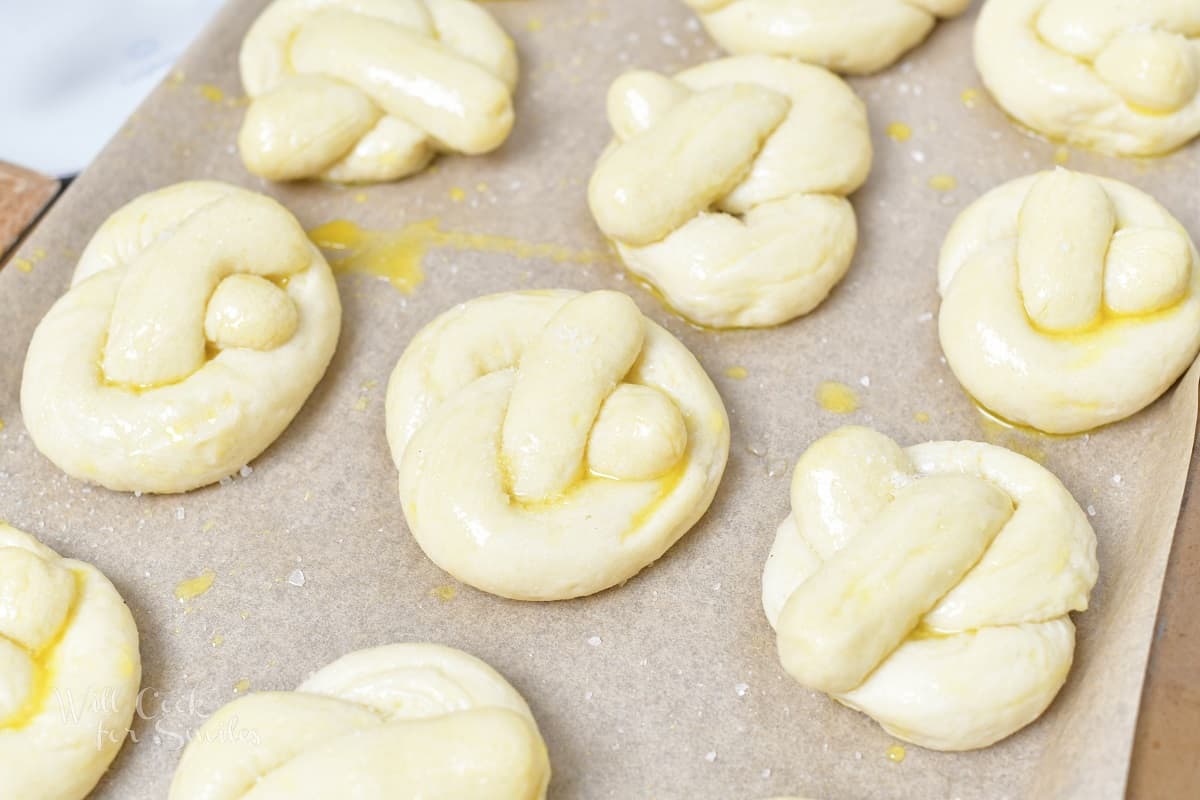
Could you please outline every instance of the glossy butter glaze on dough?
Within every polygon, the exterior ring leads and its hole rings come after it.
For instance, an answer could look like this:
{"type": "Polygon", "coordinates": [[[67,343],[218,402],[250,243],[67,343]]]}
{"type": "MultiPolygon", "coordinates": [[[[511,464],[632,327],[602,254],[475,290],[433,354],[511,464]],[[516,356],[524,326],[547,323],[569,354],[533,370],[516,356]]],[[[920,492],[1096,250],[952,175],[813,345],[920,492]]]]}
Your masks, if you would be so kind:
{"type": "Polygon", "coordinates": [[[184,751],[169,791],[169,800],[324,800],[345,797],[397,798],[402,797],[454,798],[458,800],[544,800],[551,773],[545,745],[525,700],[497,671],[467,653],[438,644],[392,644],[351,653],[316,672],[293,692],[260,692],[236,699],[208,718],[184,751]]]}
{"type": "Polygon", "coordinates": [[[784,56],[823,66],[841,73],[864,74],[886,68],[924,40],[939,20],[962,14],[971,0],[684,0],[698,15],[711,36],[727,51],[737,54],[757,53],[784,56]]]}
{"type": "Polygon", "coordinates": [[[943,244],[937,273],[940,293],[939,335],[948,363],[967,392],[992,412],[1006,419],[1051,433],[1076,433],[1128,417],[1154,401],[1185,371],[1200,350],[1200,256],[1181,224],[1149,195],[1118,181],[1060,169],[1005,183],[979,198],[959,216],[943,244]]]}
{"type": "Polygon", "coordinates": [[[138,634],[132,615],[114,586],[92,564],[64,558],[21,531],[0,522],[0,796],[17,800],[82,800],[98,782],[124,742],[134,715],[141,678],[138,634]]]}
{"type": "Polygon", "coordinates": [[[628,270],[652,284],[675,310],[696,323],[712,327],[768,326],[808,313],[824,299],[849,268],[858,237],[854,209],[846,197],[863,183],[870,169],[872,154],[865,107],[845,82],[824,69],[767,56],[742,56],[706,63],[669,78],[646,70],[627,73],[614,82],[608,95],[608,115],[616,138],[599,160],[589,185],[589,205],[600,229],[613,241],[628,270]]]}
{"type": "Polygon", "coordinates": [[[245,166],[253,173],[274,180],[320,178],[343,182],[393,181],[421,171],[439,151],[475,155],[493,151],[506,140],[514,121],[512,98],[519,71],[513,42],[486,9],[468,0],[275,0],[252,25],[244,40],[240,56],[241,78],[251,101],[238,141],[245,166]]]}
{"type": "Polygon", "coordinates": [[[729,455],[729,423],[722,401],[699,363],[676,338],[643,315],[627,296],[614,292],[581,293],[565,291],[512,292],[478,298],[441,314],[412,340],[392,373],[387,392],[387,432],[407,524],[423,550],[440,567],[475,588],[518,600],[553,600],[589,595],[623,582],[664,554],[707,511],[729,455]]]}
{"type": "Polygon", "coordinates": [[[1200,0],[988,0],[983,7],[975,31],[975,60],[985,85],[1005,110],[1036,132],[1115,155],[1146,156],[1165,153],[1182,145],[1200,133],[1200,0]]]}
{"type": "Polygon", "coordinates": [[[25,424],[37,448],[68,475],[120,491],[174,493],[207,485],[234,473],[264,451],[288,425],[325,372],[339,337],[341,306],[331,269],[289,212],[272,199],[227,184],[190,181],[143,195],[116,212],[99,227],[78,263],[71,286],[38,324],[27,352],[21,387],[21,407],[25,424]]]}
{"type": "Polygon", "coordinates": [[[764,570],[762,599],[766,615],[775,629],[783,667],[800,682],[874,718],[893,736],[936,750],[965,750],[985,747],[1028,725],[1046,709],[1064,683],[1074,656],[1074,628],[1068,613],[1085,610],[1098,573],[1095,536],[1085,514],[1058,479],[1035,462],[1000,447],[974,442],[932,442],[902,449],[886,436],[864,428],[846,426],[816,441],[798,461],[791,484],[791,513],[780,526],[764,570]]]}

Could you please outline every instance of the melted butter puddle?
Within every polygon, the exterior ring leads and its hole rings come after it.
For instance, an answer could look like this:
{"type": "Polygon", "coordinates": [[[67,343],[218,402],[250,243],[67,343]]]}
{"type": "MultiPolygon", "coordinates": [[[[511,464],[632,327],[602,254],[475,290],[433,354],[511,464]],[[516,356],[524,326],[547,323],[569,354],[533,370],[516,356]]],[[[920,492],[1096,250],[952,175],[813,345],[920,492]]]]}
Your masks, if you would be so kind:
{"type": "Polygon", "coordinates": [[[854,390],[844,383],[833,381],[824,381],[818,385],[816,392],[817,401],[824,410],[838,414],[849,414],[859,409],[859,400],[854,390]]]}
{"type": "Polygon", "coordinates": [[[216,576],[212,570],[206,570],[198,576],[184,580],[177,584],[174,590],[174,595],[179,601],[184,602],[197,598],[209,591],[213,584],[216,576]]]}
{"type": "Polygon", "coordinates": [[[885,751],[885,755],[890,762],[899,763],[903,762],[906,756],[906,749],[901,745],[897,744],[890,747],[885,751]]]}
{"type": "Polygon", "coordinates": [[[556,244],[527,242],[514,238],[494,235],[442,230],[435,218],[410,224],[398,230],[382,231],[364,229],[351,221],[343,219],[335,220],[310,230],[307,235],[318,247],[333,254],[330,263],[335,272],[353,273],[384,279],[406,295],[412,293],[424,280],[422,261],[429,249],[440,248],[511,255],[523,259],[544,259],[559,263],[592,264],[606,260],[606,254],[599,251],[579,250],[556,244]]]}

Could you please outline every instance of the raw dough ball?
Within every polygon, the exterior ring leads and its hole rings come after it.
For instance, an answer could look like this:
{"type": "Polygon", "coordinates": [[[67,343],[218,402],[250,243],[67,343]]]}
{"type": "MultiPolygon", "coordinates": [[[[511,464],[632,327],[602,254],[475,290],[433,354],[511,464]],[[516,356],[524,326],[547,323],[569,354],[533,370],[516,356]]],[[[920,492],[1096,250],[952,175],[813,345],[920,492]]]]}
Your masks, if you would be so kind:
{"type": "Polygon", "coordinates": [[[1061,169],[1012,181],[985,194],[959,216],[943,245],[939,265],[939,288],[943,299],[939,319],[940,338],[948,363],[966,390],[986,408],[1006,419],[1052,433],[1075,433],[1128,417],[1154,401],[1188,368],[1200,349],[1200,257],[1183,227],[1151,197],[1124,183],[1061,169]]]}
{"type": "Polygon", "coordinates": [[[735,54],[760,53],[789,57],[823,66],[841,73],[864,74],[885,68],[923,41],[939,20],[962,14],[971,0],[684,0],[698,15],[711,36],[725,49],[735,54]]]}
{"type": "Polygon", "coordinates": [[[591,594],[623,582],[664,554],[706,512],[722,475],[729,448],[729,424],[722,401],[699,363],[677,339],[644,316],[627,296],[614,292],[541,291],[500,294],[476,299],[441,314],[412,340],[392,374],[387,391],[387,434],[400,477],[400,495],[408,525],[423,550],[438,566],[474,587],[516,600],[557,600],[591,594]]]}
{"type": "Polygon", "coordinates": [[[467,0],[275,0],[258,18],[245,37],[240,56],[242,80],[251,101],[238,141],[243,160],[250,172],[276,181],[318,177],[341,182],[374,182],[395,180],[421,171],[438,151],[478,155],[498,148],[507,138],[514,122],[512,101],[518,70],[514,44],[488,11],[467,0]]]}
{"type": "Polygon", "coordinates": [[[351,787],[370,787],[370,797],[434,797],[467,800],[543,800],[551,775],[544,741],[524,700],[506,680],[485,663],[461,651],[435,644],[397,644],[353,652],[320,670],[292,692],[262,692],[234,700],[207,719],[184,752],[169,791],[169,800],[321,800],[353,794],[351,787]]]}
{"type": "Polygon", "coordinates": [[[763,606],[776,631],[782,666],[800,682],[874,718],[893,736],[936,750],[964,750],[985,747],[1028,725],[1046,709],[1065,681],[1074,653],[1074,628],[1068,613],[1085,610],[1098,573],[1095,537],[1086,516],[1056,477],[1029,459],[999,447],[975,442],[933,442],[902,449],[886,436],[864,428],[846,426],[816,441],[798,461],[791,484],[791,513],[780,526],[763,574],[763,606]]]}
{"type": "Polygon", "coordinates": [[[608,114],[616,139],[598,162],[589,187],[589,204],[600,229],[613,240],[628,269],[661,291],[669,305],[694,322],[713,327],[768,326],[808,313],[824,299],[849,268],[858,237],[854,211],[846,196],[862,185],[870,168],[872,153],[865,109],[851,89],[838,77],[821,68],[765,56],[744,56],[706,63],[671,78],[640,70],[618,77],[609,91],[608,114]]]}
{"type": "Polygon", "coordinates": [[[141,678],[138,632],[129,610],[109,580],[91,564],[63,558],[21,531],[0,522],[0,783],[4,797],[25,800],[81,800],[92,790],[115,757],[125,739],[134,714],[141,678]]]}
{"type": "Polygon", "coordinates": [[[289,212],[270,198],[219,182],[186,182],[143,195],[113,214],[97,231],[78,263],[70,290],[49,310],[34,333],[26,358],[21,393],[23,419],[38,449],[69,475],[116,490],[164,493],[187,491],[231,475],[266,449],[288,425],[322,376],[336,347],[340,328],[340,300],[330,268],[289,212]]]}
{"type": "Polygon", "coordinates": [[[982,9],[975,32],[975,60],[984,83],[1005,110],[1038,133],[1115,155],[1144,156],[1166,153],[1200,134],[1200,1],[1183,0],[988,0],[982,9]]]}

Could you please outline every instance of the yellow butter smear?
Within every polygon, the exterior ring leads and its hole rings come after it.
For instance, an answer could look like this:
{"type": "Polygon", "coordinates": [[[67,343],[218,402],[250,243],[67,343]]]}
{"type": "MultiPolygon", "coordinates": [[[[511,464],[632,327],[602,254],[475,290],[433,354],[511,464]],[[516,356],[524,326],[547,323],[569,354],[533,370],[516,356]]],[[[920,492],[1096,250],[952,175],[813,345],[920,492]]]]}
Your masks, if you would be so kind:
{"type": "Polygon", "coordinates": [[[440,228],[438,219],[434,218],[413,223],[397,230],[372,230],[362,228],[350,220],[341,219],[328,222],[309,231],[307,236],[319,247],[331,256],[330,263],[335,272],[353,273],[385,279],[401,292],[409,294],[424,281],[422,262],[428,250],[439,248],[510,255],[523,259],[545,259],[556,263],[593,264],[606,260],[607,254],[601,251],[579,250],[556,244],[527,242],[512,237],[444,230],[440,228]]]}
{"type": "Polygon", "coordinates": [[[818,403],[823,409],[832,413],[843,414],[851,413],[857,410],[859,406],[859,400],[853,389],[843,383],[832,381],[824,381],[818,385],[816,394],[818,403]]]}
{"type": "Polygon", "coordinates": [[[182,581],[175,587],[174,594],[176,598],[182,602],[194,599],[206,593],[211,587],[215,579],[215,573],[211,570],[206,570],[198,576],[182,581]]]}

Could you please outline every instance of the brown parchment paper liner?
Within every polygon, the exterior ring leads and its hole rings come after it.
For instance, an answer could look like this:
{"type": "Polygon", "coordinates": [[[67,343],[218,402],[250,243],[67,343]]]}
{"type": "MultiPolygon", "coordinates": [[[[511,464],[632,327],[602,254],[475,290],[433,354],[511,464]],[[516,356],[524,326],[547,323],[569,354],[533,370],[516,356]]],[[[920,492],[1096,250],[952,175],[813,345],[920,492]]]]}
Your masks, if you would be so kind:
{"type": "MultiPolygon", "coordinates": [[[[583,265],[448,248],[428,252],[424,283],[407,297],[379,280],[351,274],[339,277],[345,315],[340,346],[328,373],[288,431],[241,478],[182,496],[144,497],[111,493],[67,479],[35,450],[23,427],[18,400],[21,366],[34,325],[66,287],[80,250],[106,215],[144,191],[189,178],[219,178],[275,195],[309,227],[341,217],[383,230],[437,217],[442,228],[594,250],[605,247],[586,210],[585,187],[595,158],[609,139],[603,98],[611,78],[632,65],[672,71],[719,54],[677,0],[517,0],[489,4],[518,42],[522,63],[517,129],[501,151],[485,158],[442,158],[437,169],[401,183],[365,188],[267,184],[244,172],[233,145],[244,109],[235,63],[241,36],[264,2],[231,3],[93,165],[71,188],[18,254],[34,267],[0,271],[0,516],[65,554],[97,563],[120,589],[139,621],[147,692],[132,735],[95,795],[103,800],[163,797],[186,735],[241,687],[285,690],[347,651],[392,641],[433,640],[465,648],[501,670],[528,698],[551,750],[554,798],[753,798],[788,792],[824,798],[1120,797],[1123,789],[1155,612],[1194,438],[1198,371],[1144,414],[1090,435],[1056,440],[1009,431],[984,422],[942,362],[936,331],[935,257],[949,224],[969,201],[1001,181],[1054,165],[1057,146],[1022,135],[980,90],[970,57],[974,12],[942,26],[898,67],[852,84],[869,105],[877,162],[868,184],[853,197],[862,233],[854,267],[828,301],[805,319],[772,330],[712,333],[689,328],[609,262],[583,265]],[[536,287],[621,288],[694,350],[717,383],[732,416],[733,446],[726,476],[709,514],[662,561],[622,587],[587,599],[546,605],[509,602],[457,585],[423,556],[405,527],[384,437],[383,394],[387,376],[411,335],[443,309],[482,293],[536,287]],[[790,466],[811,440],[845,422],[873,425],[906,444],[928,439],[982,438],[1037,456],[1094,515],[1102,574],[1080,626],[1076,665],[1061,695],[1041,720],[990,750],[944,755],[910,746],[902,764],[884,757],[893,741],[873,721],[800,687],[782,672],[759,601],[760,573],[777,525],[787,512],[790,466]],[[821,409],[813,393],[825,379],[854,386],[861,408],[842,417],[821,409]],[[178,583],[208,570],[216,574],[211,591],[183,604],[173,594],[178,583]],[[912,138],[898,143],[884,133],[892,121],[909,125],[912,138]],[[938,192],[928,185],[935,174],[955,177],[958,188],[938,192]],[[746,368],[744,380],[725,376],[734,365],[746,368]]],[[[1197,149],[1193,146],[1162,160],[1122,161],[1061,150],[1071,166],[1126,180],[1153,193],[1198,236],[1197,149]]]]}

